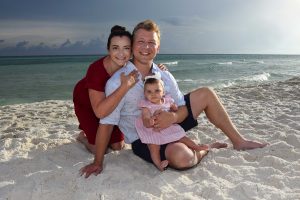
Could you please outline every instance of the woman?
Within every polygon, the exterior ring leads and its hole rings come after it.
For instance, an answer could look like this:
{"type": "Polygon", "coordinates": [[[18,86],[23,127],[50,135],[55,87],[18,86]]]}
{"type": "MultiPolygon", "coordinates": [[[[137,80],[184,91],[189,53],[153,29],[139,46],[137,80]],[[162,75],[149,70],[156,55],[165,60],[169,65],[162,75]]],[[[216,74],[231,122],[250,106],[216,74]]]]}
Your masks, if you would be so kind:
{"type": "MultiPolygon", "coordinates": [[[[105,86],[107,81],[112,75],[112,74],[125,65],[131,56],[131,47],[132,37],[130,33],[123,27],[117,25],[111,28],[111,32],[108,39],[107,44],[108,55],[103,57],[91,64],[85,77],[76,84],[73,94],[73,98],[75,113],[79,122],[79,129],[82,130],[77,138],[78,141],[84,144],[87,149],[92,153],[95,153],[95,140],[99,123],[99,119],[105,117],[113,111],[127,91],[138,81],[138,73],[134,70],[126,76],[121,74],[121,86],[113,93],[107,97],[105,95],[105,86]]],[[[119,150],[123,148],[124,144],[124,136],[117,126],[115,126],[108,145],[114,150],[119,150]]],[[[163,70],[167,70],[163,64],[158,66],[163,70]]]]}
{"type": "MultiPolygon", "coordinates": [[[[87,149],[92,153],[95,153],[95,140],[100,118],[104,117],[111,113],[128,90],[137,82],[138,74],[135,70],[126,76],[122,73],[121,79],[122,85],[113,93],[107,97],[105,95],[105,84],[112,74],[123,66],[124,66],[131,56],[131,43],[132,37],[130,33],[123,27],[117,25],[111,28],[111,32],[108,39],[107,44],[108,55],[105,56],[96,61],[89,66],[86,76],[76,84],[73,93],[73,98],[75,113],[79,122],[79,129],[82,130],[77,138],[78,141],[84,144],[87,149]]],[[[124,136],[117,126],[115,126],[109,143],[110,147],[115,150],[120,150],[124,145],[124,136]]]]}

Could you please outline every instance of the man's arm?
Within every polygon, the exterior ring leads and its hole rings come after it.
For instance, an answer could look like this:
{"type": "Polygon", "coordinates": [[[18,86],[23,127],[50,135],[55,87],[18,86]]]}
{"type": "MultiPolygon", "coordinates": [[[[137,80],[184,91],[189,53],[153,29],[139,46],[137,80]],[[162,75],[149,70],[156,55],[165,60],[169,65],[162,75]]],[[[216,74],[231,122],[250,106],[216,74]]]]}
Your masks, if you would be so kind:
{"type": "Polygon", "coordinates": [[[166,128],[170,126],[175,123],[179,123],[183,121],[188,115],[188,111],[185,105],[184,95],[182,93],[179,89],[178,85],[175,79],[171,73],[169,72],[163,71],[165,72],[161,72],[162,74],[163,81],[165,82],[165,88],[168,92],[167,95],[169,95],[174,99],[174,103],[178,106],[178,110],[175,112],[171,112],[161,111],[156,117],[154,127],[159,130],[162,129],[166,128]]]}
{"type": "Polygon", "coordinates": [[[161,111],[156,114],[155,119],[154,130],[159,130],[164,129],[170,126],[175,123],[179,123],[183,121],[188,115],[188,111],[186,107],[187,106],[179,106],[177,111],[175,112],[173,112],[161,111]]]}

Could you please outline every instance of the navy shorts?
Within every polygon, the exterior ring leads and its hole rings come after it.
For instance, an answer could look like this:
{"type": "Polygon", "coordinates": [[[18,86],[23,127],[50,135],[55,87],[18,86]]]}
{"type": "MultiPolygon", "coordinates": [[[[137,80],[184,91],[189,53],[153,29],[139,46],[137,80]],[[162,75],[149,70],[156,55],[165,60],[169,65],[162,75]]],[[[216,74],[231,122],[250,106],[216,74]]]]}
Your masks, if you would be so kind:
{"type": "MultiPolygon", "coordinates": [[[[194,119],[191,108],[190,101],[190,93],[189,93],[185,95],[184,96],[184,97],[188,111],[188,115],[184,121],[178,124],[185,130],[186,131],[187,131],[197,126],[198,124],[197,120],[194,119]]],[[[153,163],[147,144],[142,143],[139,139],[132,143],[132,149],[135,155],[136,155],[144,160],[148,162],[153,163]]],[[[165,144],[160,146],[160,152],[161,160],[166,160],[165,154],[165,150],[168,144],[165,144]]]]}

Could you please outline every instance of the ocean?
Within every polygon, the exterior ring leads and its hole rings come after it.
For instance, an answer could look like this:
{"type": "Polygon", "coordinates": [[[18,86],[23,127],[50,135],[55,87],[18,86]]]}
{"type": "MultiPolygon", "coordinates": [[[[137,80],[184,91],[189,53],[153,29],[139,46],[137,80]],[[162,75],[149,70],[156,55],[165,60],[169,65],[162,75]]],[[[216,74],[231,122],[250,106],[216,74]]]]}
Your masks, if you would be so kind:
{"type": "MultiPolygon", "coordinates": [[[[190,55],[182,54],[175,54],[169,55],[165,54],[163,55],[158,55],[155,61],[157,63],[164,63],[177,80],[180,88],[185,93],[198,87],[207,86],[219,89],[230,87],[247,87],[260,84],[273,84],[280,81],[283,82],[295,78],[300,79],[300,55],[252,55],[236,54],[232,55],[218,54],[194,54],[190,55]]],[[[0,105],[18,104],[35,102],[47,100],[71,100],[74,85],[85,75],[88,65],[102,56],[100,55],[76,55],[72,56],[37,56],[15,57],[0,57],[0,105]]]]}

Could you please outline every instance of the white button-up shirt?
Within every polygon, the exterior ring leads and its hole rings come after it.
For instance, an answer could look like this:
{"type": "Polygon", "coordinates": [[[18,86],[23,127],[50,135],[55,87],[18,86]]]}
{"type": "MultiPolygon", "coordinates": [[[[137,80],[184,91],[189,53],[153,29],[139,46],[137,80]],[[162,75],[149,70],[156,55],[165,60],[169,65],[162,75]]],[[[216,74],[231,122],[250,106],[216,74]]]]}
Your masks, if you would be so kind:
{"type": "MultiPolygon", "coordinates": [[[[100,124],[109,124],[118,125],[120,129],[124,134],[126,143],[131,143],[138,139],[139,139],[137,132],[135,128],[135,122],[137,118],[141,116],[141,111],[138,106],[138,104],[144,97],[144,86],[141,74],[140,73],[139,79],[135,86],[130,89],[122,99],[116,108],[111,114],[104,118],[100,120],[100,124]]],[[[157,65],[153,63],[152,68],[152,73],[161,73],[161,78],[164,83],[165,94],[170,95],[178,106],[185,105],[184,97],[180,90],[179,91],[178,85],[175,79],[170,72],[160,70],[157,65]]],[[[123,71],[127,76],[133,69],[137,70],[133,63],[129,62],[123,67],[119,70],[110,78],[106,84],[105,92],[107,96],[114,92],[121,84],[120,75],[123,71]]]]}

